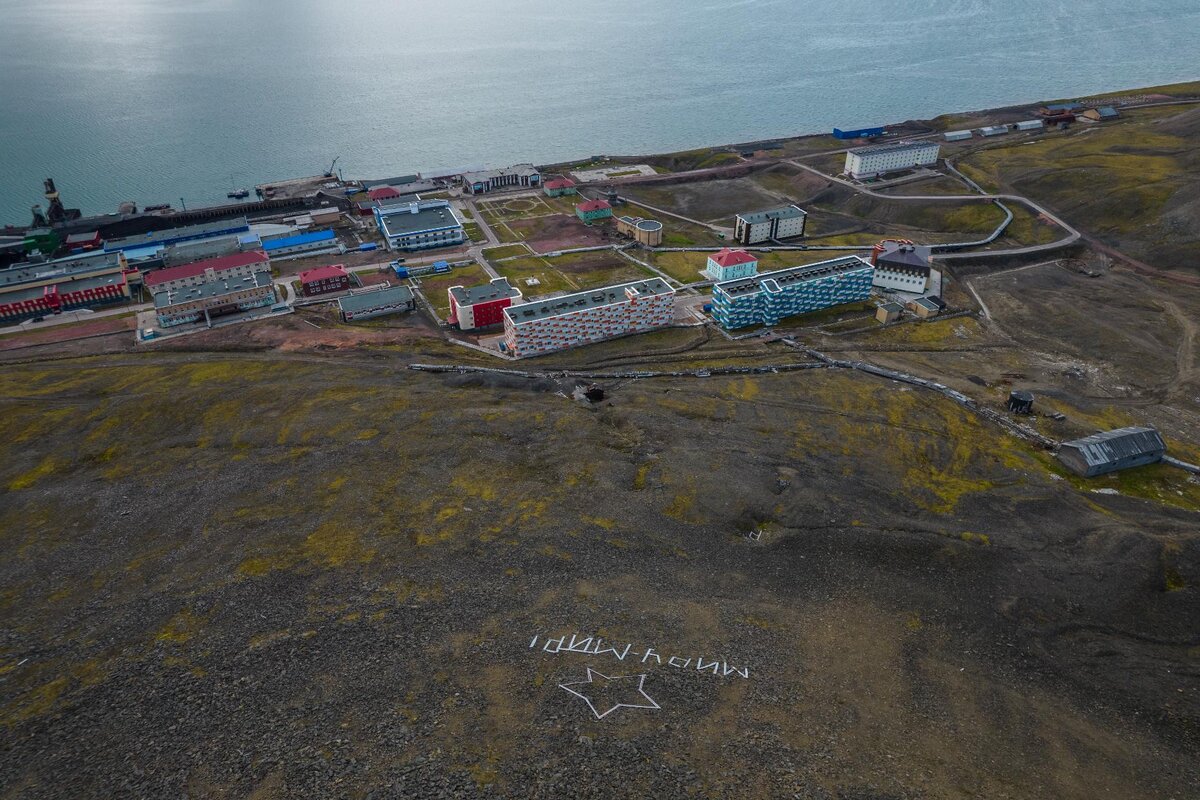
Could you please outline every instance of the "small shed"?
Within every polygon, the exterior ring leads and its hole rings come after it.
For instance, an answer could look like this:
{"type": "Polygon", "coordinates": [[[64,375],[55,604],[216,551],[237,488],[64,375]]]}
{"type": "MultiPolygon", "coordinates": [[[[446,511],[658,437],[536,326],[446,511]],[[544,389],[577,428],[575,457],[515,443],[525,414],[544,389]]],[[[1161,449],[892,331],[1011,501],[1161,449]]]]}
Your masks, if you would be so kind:
{"type": "Polygon", "coordinates": [[[938,304],[926,297],[917,297],[907,303],[907,308],[913,312],[918,318],[930,318],[936,316],[941,310],[938,304]]]}
{"type": "Polygon", "coordinates": [[[1030,392],[1026,390],[1013,390],[1010,393],[1007,403],[1007,409],[1011,412],[1019,414],[1031,414],[1034,401],[1034,395],[1030,392]]]}
{"type": "Polygon", "coordinates": [[[877,307],[876,318],[881,324],[887,324],[896,321],[901,315],[903,308],[899,303],[893,302],[885,302],[877,307]]]}
{"type": "Polygon", "coordinates": [[[1155,429],[1147,427],[1128,427],[1100,433],[1062,444],[1057,454],[1058,458],[1073,471],[1081,476],[1092,477],[1115,471],[1160,462],[1165,454],[1166,448],[1164,441],[1155,429]]]}
{"type": "Polygon", "coordinates": [[[1113,120],[1119,118],[1119,114],[1116,109],[1110,106],[1106,106],[1087,110],[1080,115],[1082,118],[1096,122],[1113,120]]]}

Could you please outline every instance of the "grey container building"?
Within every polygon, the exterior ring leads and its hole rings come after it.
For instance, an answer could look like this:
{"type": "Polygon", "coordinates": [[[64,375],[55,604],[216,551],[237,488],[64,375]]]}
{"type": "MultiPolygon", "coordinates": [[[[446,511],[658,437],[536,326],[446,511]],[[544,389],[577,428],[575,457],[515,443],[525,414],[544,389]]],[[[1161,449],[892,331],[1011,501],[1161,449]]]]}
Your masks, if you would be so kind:
{"type": "Polygon", "coordinates": [[[1144,427],[1128,427],[1100,433],[1062,444],[1057,454],[1059,459],[1077,474],[1087,477],[1092,477],[1123,469],[1160,462],[1165,454],[1166,446],[1156,429],[1144,427]]]}

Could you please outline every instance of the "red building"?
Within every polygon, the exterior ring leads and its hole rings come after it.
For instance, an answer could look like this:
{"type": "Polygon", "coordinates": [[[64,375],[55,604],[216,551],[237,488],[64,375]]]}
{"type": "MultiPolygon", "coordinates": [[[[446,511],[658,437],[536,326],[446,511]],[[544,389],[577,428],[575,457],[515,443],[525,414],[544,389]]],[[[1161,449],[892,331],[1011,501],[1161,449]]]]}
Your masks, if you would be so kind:
{"type": "Polygon", "coordinates": [[[448,289],[450,308],[449,323],[465,331],[503,323],[503,309],[522,299],[521,292],[509,284],[506,278],[496,278],[488,284],[467,288],[460,286],[453,286],[448,289]]]}
{"type": "Polygon", "coordinates": [[[72,234],[68,236],[65,241],[65,245],[70,252],[79,252],[95,250],[100,248],[103,242],[98,231],[91,231],[72,234]]]}
{"type": "Polygon", "coordinates": [[[390,186],[381,186],[369,190],[368,195],[372,201],[381,201],[394,200],[401,197],[401,192],[390,186]]]}
{"type": "Polygon", "coordinates": [[[350,277],[343,265],[329,265],[299,273],[299,278],[303,294],[308,297],[346,290],[350,288],[350,277]]]}

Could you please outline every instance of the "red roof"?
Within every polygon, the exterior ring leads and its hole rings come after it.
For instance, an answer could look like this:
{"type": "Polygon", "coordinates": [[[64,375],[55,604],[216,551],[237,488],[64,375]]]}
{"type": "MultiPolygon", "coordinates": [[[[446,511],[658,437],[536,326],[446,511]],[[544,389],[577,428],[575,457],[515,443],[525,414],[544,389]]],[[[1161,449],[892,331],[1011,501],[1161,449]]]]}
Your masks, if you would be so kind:
{"type": "Polygon", "coordinates": [[[203,274],[208,268],[219,272],[235,268],[256,264],[266,264],[270,262],[264,251],[254,250],[222,257],[204,260],[169,268],[146,273],[144,280],[145,286],[150,287],[162,283],[203,274]]]}
{"type": "Polygon", "coordinates": [[[562,178],[549,181],[544,184],[544,188],[554,190],[552,189],[570,188],[576,185],[575,181],[569,178],[562,178]]]}
{"type": "Polygon", "coordinates": [[[335,278],[348,277],[348,274],[342,265],[328,265],[301,272],[299,276],[300,283],[306,283],[335,278]]]}
{"type": "Polygon", "coordinates": [[[387,186],[372,188],[367,195],[373,200],[391,199],[400,197],[401,193],[393,187],[387,186]]]}
{"type": "Polygon", "coordinates": [[[576,208],[579,210],[585,212],[595,211],[607,209],[611,209],[611,205],[607,201],[600,199],[590,200],[580,204],[576,208]]]}
{"type": "Polygon", "coordinates": [[[754,256],[744,250],[736,250],[728,248],[724,248],[709,258],[719,266],[726,267],[758,261],[754,256]]]}

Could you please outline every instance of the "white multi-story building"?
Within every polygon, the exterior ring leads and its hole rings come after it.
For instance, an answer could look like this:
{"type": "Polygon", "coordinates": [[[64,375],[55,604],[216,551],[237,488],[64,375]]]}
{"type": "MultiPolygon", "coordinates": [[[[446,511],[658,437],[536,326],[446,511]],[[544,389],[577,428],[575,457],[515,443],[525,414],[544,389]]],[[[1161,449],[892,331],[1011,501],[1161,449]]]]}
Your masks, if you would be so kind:
{"type": "Polygon", "coordinates": [[[847,153],[844,172],[856,179],[870,178],[884,173],[931,165],[937,162],[941,146],[935,142],[900,142],[898,143],[850,149],[847,153]]]}
{"type": "Polygon", "coordinates": [[[166,291],[174,291],[207,283],[251,276],[258,272],[269,271],[269,259],[265,253],[257,250],[204,260],[178,266],[146,272],[143,277],[144,285],[151,295],[166,291]]]}
{"type": "Polygon", "coordinates": [[[807,213],[794,204],[780,208],[757,212],[740,214],[736,216],[735,240],[743,245],[747,245],[779,239],[804,236],[807,213]]]}
{"type": "Polygon", "coordinates": [[[466,239],[464,228],[447,200],[425,200],[411,203],[400,203],[375,207],[373,212],[378,229],[385,238],[389,251],[408,251],[441,247],[464,243],[466,239]]]}
{"type": "Polygon", "coordinates": [[[586,291],[545,300],[514,305],[504,308],[504,343],[508,352],[518,357],[533,356],[625,335],[669,326],[673,320],[675,291],[659,277],[645,280],[586,291]]]}

